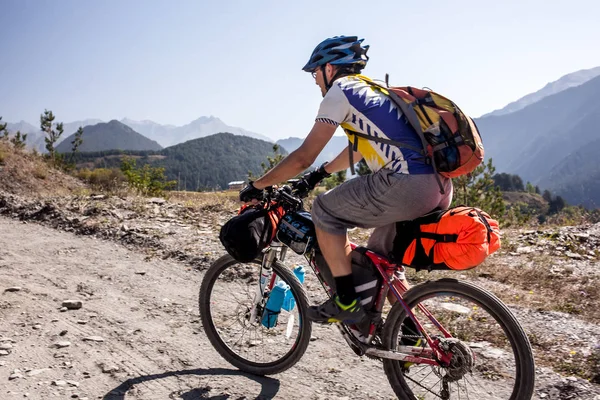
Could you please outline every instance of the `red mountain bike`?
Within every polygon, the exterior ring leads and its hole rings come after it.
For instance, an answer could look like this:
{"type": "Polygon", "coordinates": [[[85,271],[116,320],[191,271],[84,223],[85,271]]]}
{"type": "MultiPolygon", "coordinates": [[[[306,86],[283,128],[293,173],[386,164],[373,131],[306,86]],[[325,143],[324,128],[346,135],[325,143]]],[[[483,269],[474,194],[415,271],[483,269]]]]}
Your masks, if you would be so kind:
{"type": "MultiPolygon", "coordinates": [[[[362,302],[371,319],[360,326],[336,324],[349,346],[359,355],[382,360],[385,373],[396,395],[402,399],[495,399],[528,400],[533,396],[535,367],[531,346],[524,331],[511,311],[493,294],[473,284],[453,279],[430,281],[407,289],[397,277],[396,271],[404,271],[404,266],[395,264],[379,254],[351,245],[355,252],[361,255],[353,262],[353,269],[362,268],[365,283],[357,282],[357,291],[369,290],[370,297],[361,292],[362,302]],[[393,304],[386,316],[383,310],[387,299],[393,304]]],[[[283,206],[287,214],[279,225],[277,237],[262,253],[261,257],[249,263],[239,263],[229,255],[223,256],[210,266],[202,281],[199,298],[200,315],[204,330],[214,348],[229,362],[241,370],[258,375],[276,374],[290,368],[302,357],[310,342],[312,326],[306,317],[308,302],[303,286],[289,268],[284,265],[288,248],[305,256],[320,283],[330,297],[333,293],[331,275],[318,247],[310,215],[303,210],[302,200],[294,195],[290,186],[270,191],[266,203],[274,207],[283,206]],[[284,281],[296,303],[281,310],[276,317],[276,325],[264,324],[264,314],[270,312],[265,306],[279,281],[284,281]]]]}

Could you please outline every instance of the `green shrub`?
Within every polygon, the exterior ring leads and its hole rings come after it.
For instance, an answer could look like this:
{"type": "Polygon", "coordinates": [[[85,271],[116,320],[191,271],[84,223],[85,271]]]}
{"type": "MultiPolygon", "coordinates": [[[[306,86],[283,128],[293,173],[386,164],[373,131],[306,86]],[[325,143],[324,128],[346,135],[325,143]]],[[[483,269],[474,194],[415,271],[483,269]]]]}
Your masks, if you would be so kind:
{"type": "Polygon", "coordinates": [[[471,173],[453,179],[454,193],[453,206],[462,205],[481,208],[495,218],[501,218],[505,212],[505,206],[500,189],[495,183],[493,178],[495,171],[491,157],[486,164],[484,162],[471,173]]]}
{"type": "Polygon", "coordinates": [[[99,168],[93,170],[85,169],[79,170],[76,174],[77,177],[97,190],[108,192],[114,192],[123,187],[123,185],[126,181],[126,178],[120,170],[116,169],[99,168]]]}
{"type": "Polygon", "coordinates": [[[121,171],[130,187],[139,193],[145,196],[161,196],[165,190],[175,187],[176,181],[167,181],[164,167],[153,167],[147,163],[141,167],[137,167],[135,159],[129,158],[124,158],[121,165],[121,171]]]}

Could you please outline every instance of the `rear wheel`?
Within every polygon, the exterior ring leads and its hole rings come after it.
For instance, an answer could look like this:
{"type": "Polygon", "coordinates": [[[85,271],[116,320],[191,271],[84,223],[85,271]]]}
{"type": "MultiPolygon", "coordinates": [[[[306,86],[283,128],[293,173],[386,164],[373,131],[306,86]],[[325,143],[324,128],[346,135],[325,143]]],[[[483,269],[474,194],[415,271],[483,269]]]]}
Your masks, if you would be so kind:
{"type": "MultiPolygon", "coordinates": [[[[450,365],[446,367],[407,363],[403,361],[384,359],[384,370],[393,389],[399,398],[414,400],[437,399],[470,399],[529,400],[533,396],[535,367],[532,352],[528,338],[513,314],[499,299],[489,292],[472,284],[451,279],[442,279],[415,286],[405,293],[404,299],[426,331],[433,339],[440,338],[448,347],[452,354],[450,365]],[[434,323],[418,308],[422,304],[452,335],[452,339],[445,339],[434,323]]],[[[409,319],[401,303],[393,305],[386,321],[383,334],[383,346],[394,351],[400,345],[422,347],[425,351],[430,347],[409,319]]]]}
{"type": "Polygon", "coordinates": [[[204,276],[200,289],[199,304],[201,320],[208,339],[221,356],[233,365],[243,371],[258,375],[267,375],[281,372],[293,366],[303,355],[310,341],[312,325],[306,317],[308,304],[304,289],[291,271],[279,262],[274,262],[272,267],[277,279],[287,283],[295,301],[295,306],[288,311],[283,309],[277,317],[277,324],[269,329],[261,323],[262,315],[268,296],[268,290],[264,294],[257,307],[253,306],[257,289],[261,262],[239,263],[229,255],[225,255],[213,263],[204,276]]]}

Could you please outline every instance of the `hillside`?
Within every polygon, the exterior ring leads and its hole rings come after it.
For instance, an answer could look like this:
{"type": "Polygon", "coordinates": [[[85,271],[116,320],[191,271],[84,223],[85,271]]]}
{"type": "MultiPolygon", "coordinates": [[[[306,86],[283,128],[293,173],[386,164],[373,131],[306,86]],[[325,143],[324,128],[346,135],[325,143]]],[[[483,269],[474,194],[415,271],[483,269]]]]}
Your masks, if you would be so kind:
{"type": "MultiPolygon", "coordinates": [[[[482,118],[475,120],[482,134],[487,158],[492,157],[498,172],[506,172],[520,175],[524,181],[530,181],[563,196],[572,202],[575,202],[564,184],[557,184],[567,179],[566,175],[570,176],[571,187],[585,185],[593,185],[583,190],[587,197],[598,192],[595,185],[600,185],[600,181],[591,181],[587,179],[589,173],[587,163],[570,162],[569,170],[563,170],[567,159],[575,152],[585,148],[598,138],[598,127],[600,123],[600,76],[578,86],[567,89],[557,94],[549,96],[521,110],[507,115],[482,118]]],[[[581,202],[588,204],[600,204],[600,198],[590,197],[581,202]]]]}
{"type": "Polygon", "coordinates": [[[539,184],[545,187],[549,187],[566,199],[571,204],[580,204],[588,208],[600,208],[600,163],[598,160],[598,154],[600,154],[600,138],[582,146],[563,159],[546,174],[539,184]]]}
{"type": "MultiPolygon", "coordinates": [[[[157,143],[138,133],[126,125],[116,120],[113,120],[107,123],[101,123],[83,128],[83,142],[79,149],[80,152],[93,152],[109,150],[131,150],[135,151],[148,150],[160,150],[162,147],[157,143]]],[[[74,134],[67,137],[56,147],[56,151],[60,153],[69,153],[72,149],[71,143],[74,139],[74,134]]]]}
{"type": "Polygon", "coordinates": [[[6,192],[19,195],[25,195],[33,198],[44,196],[69,195],[84,188],[84,184],[79,180],[71,176],[49,168],[48,164],[40,157],[24,151],[15,151],[14,147],[0,139],[0,192],[6,192]]]}
{"type": "Polygon", "coordinates": [[[232,181],[247,180],[249,170],[258,175],[262,170],[261,163],[265,162],[268,156],[273,154],[273,143],[229,133],[220,133],[202,138],[196,139],[158,151],[132,152],[118,152],[86,153],[78,155],[78,165],[89,167],[119,167],[124,156],[135,157],[138,165],[148,164],[164,167],[168,179],[178,181],[177,189],[188,190],[227,188],[228,183],[232,181]]]}
{"type": "Polygon", "coordinates": [[[273,154],[273,143],[244,136],[240,136],[229,133],[220,133],[202,138],[193,140],[166,148],[159,153],[167,158],[154,163],[165,166],[167,174],[170,179],[179,179],[181,188],[188,190],[195,190],[199,188],[227,188],[227,184],[232,181],[247,180],[249,170],[258,175],[262,170],[261,163],[266,162],[267,156],[273,154]]]}

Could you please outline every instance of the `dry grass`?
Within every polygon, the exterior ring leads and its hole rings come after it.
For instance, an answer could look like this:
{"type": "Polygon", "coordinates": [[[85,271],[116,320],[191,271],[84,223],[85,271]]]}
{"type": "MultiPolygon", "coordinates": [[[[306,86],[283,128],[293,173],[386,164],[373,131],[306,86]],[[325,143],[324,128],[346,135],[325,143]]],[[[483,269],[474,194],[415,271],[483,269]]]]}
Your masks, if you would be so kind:
{"type": "Polygon", "coordinates": [[[489,279],[504,284],[506,288],[495,293],[504,301],[513,304],[517,304],[539,310],[556,311],[579,315],[583,319],[596,323],[600,320],[600,276],[588,274],[574,274],[574,270],[570,266],[557,268],[554,257],[544,254],[531,254],[526,258],[518,259],[502,257],[493,257],[477,268],[467,272],[467,276],[473,278],[479,277],[489,279]]]}
{"type": "Polygon", "coordinates": [[[36,166],[33,171],[33,176],[38,179],[46,179],[48,175],[47,174],[47,169],[46,169],[41,166],[36,166]]]}
{"type": "MultiPolygon", "coordinates": [[[[187,207],[194,208],[206,211],[234,211],[238,209],[242,203],[238,201],[239,192],[236,190],[226,190],[228,191],[207,192],[172,191],[168,193],[170,201],[183,205],[187,207]]],[[[304,200],[304,208],[310,211],[312,204],[312,202],[315,197],[314,193],[304,200]]]]}
{"type": "Polygon", "coordinates": [[[2,168],[0,168],[0,188],[4,191],[19,195],[25,195],[36,197],[57,196],[71,194],[76,190],[84,186],[79,180],[61,171],[52,168],[41,156],[32,154],[22,150],[15,149],[11,144],[4,141],[0,141],[0,154],[2,154],[2,168]]]}
{"type": "Polygon", "coordinates": [[[169,192],[169,200],[174,203],[180,204],[190,208],[198,209],[204,211],[233,211],[239,209],[241,204],[238,200],[238,191],[204,192],[171,191],[173,192],[169,192]]]}

